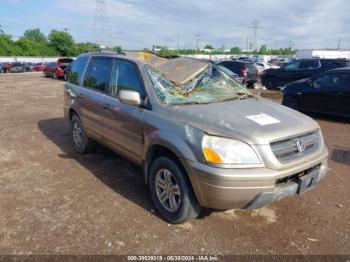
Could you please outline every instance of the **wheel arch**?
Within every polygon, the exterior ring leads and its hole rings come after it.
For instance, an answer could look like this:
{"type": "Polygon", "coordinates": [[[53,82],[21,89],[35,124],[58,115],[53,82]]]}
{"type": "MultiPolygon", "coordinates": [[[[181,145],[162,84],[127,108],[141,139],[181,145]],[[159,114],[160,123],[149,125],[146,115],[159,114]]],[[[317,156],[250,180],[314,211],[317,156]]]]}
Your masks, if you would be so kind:
{"type": "Polygon", "coordinates": [[[174,148],[169,147],[168,145],[163,145],[165,144],[157,143],[159,144],[154,144],[150,147],[148,149],[146,153],[143,167],[144,169],[144,179],[146,184],[148,184],[149,170],[153,161],[158,157],[161,156],[167,156],[175,160],[179,166],[187,176],[187,173],[184,167],[179,160],[179,155],[175,152],[174,148]]]}

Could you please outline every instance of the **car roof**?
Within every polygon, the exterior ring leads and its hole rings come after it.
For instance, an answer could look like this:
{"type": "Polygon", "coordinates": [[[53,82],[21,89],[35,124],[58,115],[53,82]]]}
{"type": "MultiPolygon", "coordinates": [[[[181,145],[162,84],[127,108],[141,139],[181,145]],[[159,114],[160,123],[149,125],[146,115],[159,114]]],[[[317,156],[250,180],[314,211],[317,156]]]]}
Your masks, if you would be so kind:
{"type": "Polygon", "coordinates": [[[350,67],[339,67],[341,68],[337,68],[327,71],[328,72],[343,72],[350,73],[350,67]]]}
{"type": "Polygon", "coordinates": [[[182,85],[192,79],[201,72],[206,69],[209,63],[202,60],[196,59],[177,56],[171,57],[164,57],[154,53],[145,51],[130,51],[123,54],[118,53],[113,51],[94,51],[92,52],[84,53],[79,56],[89,56],[96,57],[100,56],[104,57],[109,56],[109,57],[118,58],[134,62],[136,64],[140,67],[146,65],[150,65],[163,76],[172,81],[180,85],[182,85]]]}
{"type": "Polygon", "coordinates": [[[218,61],[218,63],[225,62],[238,63],[245,64],[250,63],[254,63],[250,61],[236,60],[220,60],[222,61],[218,61]]]}

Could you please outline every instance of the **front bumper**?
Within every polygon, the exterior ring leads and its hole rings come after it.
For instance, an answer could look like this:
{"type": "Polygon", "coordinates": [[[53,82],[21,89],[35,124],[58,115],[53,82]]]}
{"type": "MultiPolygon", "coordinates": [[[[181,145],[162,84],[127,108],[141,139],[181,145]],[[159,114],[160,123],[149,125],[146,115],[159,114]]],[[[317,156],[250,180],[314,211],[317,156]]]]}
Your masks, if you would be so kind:
{"type": "Polygon", "coordinates": [[[219,209],[246,208],[251,209],[259,208],[274,201],[277,201],[288,196],[294,195],[298,192],[299,188],[298,182],[290,181],[287,183],[279,183],[283,178],[290,177],[297,175],[305,171],[317,166],[319,169],[315,183],[325,177],[328,171],[327,158],[328,160],[328,152],[325,148],[324,151],[312,160],[285,170],[275,170],[266,168],[232,169],[215,168],[195,161],[181,160],[188,174],[196,196],[199,203],[204,207],[219,209]]]}

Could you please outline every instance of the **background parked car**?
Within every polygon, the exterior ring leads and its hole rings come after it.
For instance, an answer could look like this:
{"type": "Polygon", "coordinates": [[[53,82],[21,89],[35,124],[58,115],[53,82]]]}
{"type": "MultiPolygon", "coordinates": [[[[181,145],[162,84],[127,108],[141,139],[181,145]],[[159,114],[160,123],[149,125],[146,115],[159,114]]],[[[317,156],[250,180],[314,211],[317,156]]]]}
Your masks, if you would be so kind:
{"type": "Polygon", "coordinates": [[[4,73],[4,66],[1,62],[0,65],[0,73],[4,73]]]}
{"type": "Polygon", "coordinates": [[[8,62],[4,62],[6,63],[3,63],[3,72],[6,73],[7,73],[12,66],[12,63],[8,62]]]}
{"type": "Polygon", "coordinates": [[[68,81],[69,76],[71,69],[71,67],[74,61],[73,62],[69,64],[69,65],[64,68],[64,77],[63,77],[65,81],[68,81]]]}
{"type": "Polygon", "coordinates": [[[8,72],[14,73],[19,72],[27,72],[31,71],[31,66],[29,64],[21,62],[17,62],[13,63],[11,67],[8,70],[8,72]]]}
{"type": "Polygon", "coordinates": [[[56,74],[57,63],[55,62],[49,62],[51,63],[47,63],[43,71],[43,75],[48,78],[48,77],[52,78],[57,79],[57,72],[56,74]]]}
{"type": "Polygon", "coordinates": [[[241,61],[225,60],[227,61],[222,61],[218,62],[218,65],[222,66],[228,69],[239,76],[243,78],[243,83],[249,87],[253,87],[258,81],[258,71],[256,67],[255,68],[254,63],[245,61],[241,61]]]}
{"type": "Polygon", "coordinates": [[[350,61],[345,59],[299,59],[291,62],[283,66],[278,69],[269,69],[264,72],[261,78],[261,82],[267,89],[276,90],[280,87],[286,84],[300,79],[312,77],[313,76],[326,71],[337,68],[350,66],[350,61]]]}
{"type": "Polygon", "coordinates": [[[61,58],[54,62],[48,63],[43,71],[44,76],[46,77],[50,77],[55,79],[60,78],[64,78],[65,72],[65,70],[64,69],[74,60],[71,58],[61,58]]]}
{"type": "Polygon", "coordinates": [[[339,68],[325,72],[311,78],[304,79],[294,82],[288,84],[282,88],[283,96],[283,100],[282,104],[297,110],[323,113],[346,116],[346,117],[350,117],[350,68],[339,68]]]}
{"type": "Polygon", "coordinates": [[[33,65],[32,70],[35,71],[43,71],[46,65],[47,64],[41,63],[37,63],[33,65]]]}
{"type": "Polygon", "coordinates": [[[270,69],[278,69],[279,67],[279,66],[264,62],[255,62],[255,65],[258,71],[258,74],[261,75],[265,70],[270,69]]]}

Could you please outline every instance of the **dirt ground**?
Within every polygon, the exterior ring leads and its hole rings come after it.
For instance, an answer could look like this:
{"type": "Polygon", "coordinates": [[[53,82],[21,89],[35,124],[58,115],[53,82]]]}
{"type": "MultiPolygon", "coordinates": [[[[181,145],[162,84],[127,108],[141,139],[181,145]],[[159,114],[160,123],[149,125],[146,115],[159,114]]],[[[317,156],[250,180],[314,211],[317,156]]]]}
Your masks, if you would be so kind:
{"type": "Polygon", "coordinates": [[[0,74],[0,254],[198,254],[350,254],[350,123],[345,120],[317,116],[330,152],[330,174],[312,190],[304,195],[291,197],[254,211],[233,210],[222,212],[205,211],[199,218],[187,224],[175,226],[165,223],[154,210],[147,189],[144,185],[140,169],[114,153],[102,148],[90,155],[80,156],[73,151],[68,125],[63,116],[63,81],[43,78],[39,72],[18,74],[0,74]]]}

